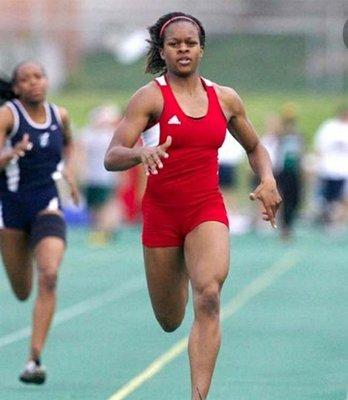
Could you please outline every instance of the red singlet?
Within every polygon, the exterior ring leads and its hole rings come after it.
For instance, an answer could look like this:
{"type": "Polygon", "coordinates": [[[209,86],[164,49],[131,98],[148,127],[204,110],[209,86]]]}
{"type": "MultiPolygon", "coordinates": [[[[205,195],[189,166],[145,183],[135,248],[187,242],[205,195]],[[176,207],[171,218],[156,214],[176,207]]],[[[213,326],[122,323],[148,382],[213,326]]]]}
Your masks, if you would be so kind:
{"type": "Polygon", "coordinates": [[[205,221],[218,221],[228,226],[228,220],[225,208],[218,184],[218,148],[222,145],[226,134],[227,122],[220,105],[213,84],[209,81],[202,78],[202,83],[206,91],[208,99],[208,110],[205,116],[198,118],[194,118],[185,114],[178,103],[165,76],[155,79],[160,88],[164,99],[164,106],[159,122],[153,127],[142,134],[143,144],[147,146],[156,146],[166,141],[168,135],[172,136],[172,143],[168,150],[169,158],[162,159],[164,167],[158,171],[158,175],[149,175],[142,206],[143,212],[143,229],[142,240],[144,245],[148,247],[161,247],[182,246],[186,235],[201,223],[205,221]]]}

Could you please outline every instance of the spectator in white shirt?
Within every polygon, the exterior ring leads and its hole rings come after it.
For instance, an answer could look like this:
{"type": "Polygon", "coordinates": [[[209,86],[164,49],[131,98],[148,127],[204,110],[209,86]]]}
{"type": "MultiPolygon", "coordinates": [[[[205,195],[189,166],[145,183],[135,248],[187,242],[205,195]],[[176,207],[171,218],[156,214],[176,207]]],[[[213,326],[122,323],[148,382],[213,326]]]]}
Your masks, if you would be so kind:
{"type": "Polygon", "coordinates": [[[79,146],[80,160],[79,164],[80,176],[84,188],[84,192],[91,222],[90,243],[98,246],[106,244],[117,228],[119,220],[119,211],[115,196],[115,191],[119,183],[119,174],[111,173],[105,170],[103,163],[104,155],[121,115],[117,107],[112,105],[104,105],[94,109],[90,114],[90,123],[82,131],[80,137],[79,146]]]}
{"type": "Polygon", "coordinates": [[[336,118],[325,121],[319,128],[315,137],[315,149],[319,157],[318,170],[318,175],[320,187],[320,194],[322,201],[322,211],[321,215],[324,223],[329,224],[335,222],[339,218],[337,211],[343,209],[345,190],[348,180],[348,106],[343,106],[338,110],[336,118]]]}

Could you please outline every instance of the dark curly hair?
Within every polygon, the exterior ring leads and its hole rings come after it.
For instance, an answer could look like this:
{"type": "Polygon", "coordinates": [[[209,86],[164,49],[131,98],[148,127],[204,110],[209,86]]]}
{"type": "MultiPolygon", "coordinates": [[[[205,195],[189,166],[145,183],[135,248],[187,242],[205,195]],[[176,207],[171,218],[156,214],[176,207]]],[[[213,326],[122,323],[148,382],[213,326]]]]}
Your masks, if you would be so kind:
{"type": "Polygon", "coordinates": [[[9,100],[11,100],[17,97],[13,90],[14,79],[13,81],[14,74],[13,76],[12,74],[12,78],[5,77],[3,73],[1,78],[0,76],[0,105],[9,100]]]}
{"type": "Polygon", "coordinates": [[[166,70],[165,62],[160,55],[160,50],[163,48],[164,36],[161,32],[163,26],[170,20],[174,18],[179,21],[181,16],[184,20],[191,19],[199,28],[199,35],[200,45],[203,49],[205,45],[205,31],[201,22],[196,18],[188,14],[181,12],[173,12],[164,15],[158,19],[156,23],[148,28],[149,33],[151,38],[146,41],[149,43],[149,47],[147,55],[145,72],[153,74],[163,74],[166,70]]]}

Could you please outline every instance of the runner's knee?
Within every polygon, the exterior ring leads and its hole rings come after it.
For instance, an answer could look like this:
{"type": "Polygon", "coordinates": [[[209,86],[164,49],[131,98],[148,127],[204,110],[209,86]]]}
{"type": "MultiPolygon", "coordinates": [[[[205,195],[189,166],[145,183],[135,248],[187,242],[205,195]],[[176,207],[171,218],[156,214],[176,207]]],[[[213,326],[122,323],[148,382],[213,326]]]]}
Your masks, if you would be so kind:
{"type": "Polygon", "coordinates": [[[218,284],[214,284],[206,287],[196,288],[195,289],[194,303],[195,307],[196,314],[203,314],[209,317],[214,318],[218,316],[220,311],[220,288],[218,284]]]}
{"type": "Polygon", "coordinates": [[[57,272],[47,271],[41,271],[40,273],[39,282],[40,290],[44,290],[48,292],[52,292],[56,289],[57,281],[57,272]]]}
{"type": "Polygon", "coordinates": [[[156,318],[164,331],[168,333],[174,332],[181,324],[181,321],[175,321],[163,319],[156,318]]]}
{"type": "Polygon", "coordinates": [[[156,318],[158,321],[163,330],[168,333],[173,332],[180,326],[183,320],[184,316],[185,315],[176,316],[176,317],[160,315],[161,314],[156,314],[156,318]]]}
{"type": "Polygon", "coordinates": [[[14,293],[16,297],[19,301],[25,301],[29,298],[30,294],[30,289],[23,289],[13,288],[14,293]]]}

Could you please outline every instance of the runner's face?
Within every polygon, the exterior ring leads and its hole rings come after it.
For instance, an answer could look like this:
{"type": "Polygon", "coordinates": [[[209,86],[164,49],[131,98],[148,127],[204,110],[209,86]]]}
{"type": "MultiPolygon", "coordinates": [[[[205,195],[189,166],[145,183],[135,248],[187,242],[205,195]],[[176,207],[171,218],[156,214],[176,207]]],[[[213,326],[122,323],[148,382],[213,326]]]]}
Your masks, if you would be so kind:
{"type": "Polygon", "coordinates": [[[184,21],[178,21],[169,25],[165,31],[163,48],[161,51],[161,56],[166,64],[167,70],[179,76],[188,76],[196,72],[203,54],[203,49],[201,48],[198,29],[195,25],[190,22],[184,21]]]}
{"type": "Polygon", "coordinates": [[[16,80],[14,86],[14,90],[18,97],[25,102],[32,103],[39,103],[44,101],[45,99],[48,86],[48,81],[46,76],[42,68],[39,64],[31,63],[27,63],[20,66],[17,72],[16,76],[16,80]]]}

